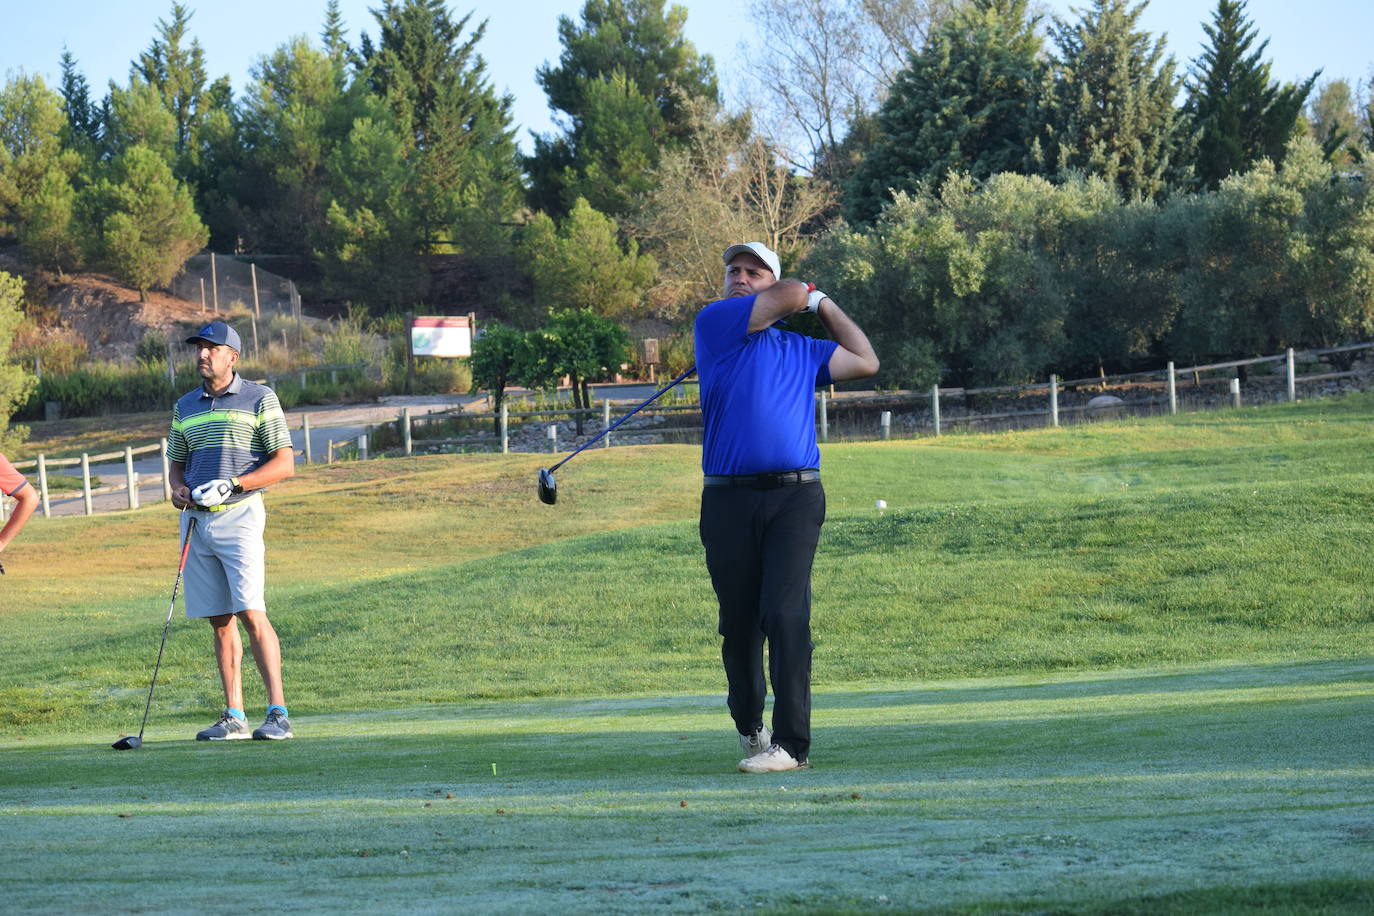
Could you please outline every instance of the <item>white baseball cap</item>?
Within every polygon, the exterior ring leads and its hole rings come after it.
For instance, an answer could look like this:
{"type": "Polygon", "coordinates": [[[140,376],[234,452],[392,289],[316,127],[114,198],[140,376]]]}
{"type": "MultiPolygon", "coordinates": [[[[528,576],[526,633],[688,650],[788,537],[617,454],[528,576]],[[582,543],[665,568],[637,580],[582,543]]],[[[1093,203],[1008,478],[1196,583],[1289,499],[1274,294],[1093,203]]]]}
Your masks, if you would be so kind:
{"type": "Polygon", "coordinates": [[[729,246],[723,253],[723,262],[727,267],[736,255],[743,253],[751,253],[762,261],[774,274],[775,279],[781,279],[780,266],[778,256],[771,250],[760,242],[751,242],[729,246]]]}

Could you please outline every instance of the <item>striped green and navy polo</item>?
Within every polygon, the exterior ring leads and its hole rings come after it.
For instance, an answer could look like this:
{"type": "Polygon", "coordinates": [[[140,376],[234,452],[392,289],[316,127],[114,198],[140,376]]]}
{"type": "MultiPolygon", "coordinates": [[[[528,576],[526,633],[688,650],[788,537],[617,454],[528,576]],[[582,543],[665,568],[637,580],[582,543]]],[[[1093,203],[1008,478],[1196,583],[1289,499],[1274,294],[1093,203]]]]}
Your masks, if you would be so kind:
{"type": "MultiPolygon", "coordinates": [[[[223,394],[212,396],[202,386],[183,395],[176,403],[167,444],[167,458],[185,463],[184,482],[192,489],[210,480],[240,476],[263,464],[275,450],[292,445],[284,414],[277,397],[270,388],[241,378],[237,373],[223,394]]],[[[246,498],[249,493],[230,496],[226,504],[246,498]]]]}

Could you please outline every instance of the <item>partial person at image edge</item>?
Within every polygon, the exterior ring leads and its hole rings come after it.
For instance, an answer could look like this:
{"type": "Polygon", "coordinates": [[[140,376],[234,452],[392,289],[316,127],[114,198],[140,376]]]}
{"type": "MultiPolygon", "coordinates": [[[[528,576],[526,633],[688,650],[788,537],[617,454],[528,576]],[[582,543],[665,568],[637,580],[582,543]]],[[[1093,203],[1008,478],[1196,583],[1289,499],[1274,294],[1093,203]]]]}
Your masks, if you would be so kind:
{"type": "Polygon", "coordinates": [[[250,737],[243,705],[241,674],[243,649],[238,623],[242,621],[268,698],[267,718],[250,736],[261,741],[293,738],[282,686],[280,642],[266,611],[263,489],[294,474],[294,454],[281,405],[271,388],[240,378],[235,369],[242,343],[237,332],[222,321],[213,321],[185,341],[196,348],[197,369],[204,382],[176,402],[167,447],[174,504],[181,510],[181,535],[184,539],[192,512],[198,520],[191,537],[185,572],[186,616],[209,619],[227,708],[216,723],[196,734],[197,740],[230,740],[250,737]]]}
{"type": "MultiPolygon", "coordinates": [[[[3,453],[0,453],[0,494],[13,498],[17,501],[14,510],[0,530],[0,553],[4,552],[13,539],[17,536],[38,507],[39,497],[27,480],[14,466],[3,453]]],[[[3,573],[3,565],[0,565],[0,573],[3,573]]]]}
{"type": "Polygon", "coordinates": [[[759,241],[726,248],[722,299],[704,307],[694,322],[696,361],[704,423],[702,464],[704,475],[699,531],[719,608],[718,625],[728,689],[727,704],[745,754],[738,769],[754,773],[786,771],[809,766],[811,701],[810,573],[826,510],[814,418],[814,390],[831,382],[869,377],[878,371],[879,361],[864,332],[825,294],[798,280],[781,278],[778,256],[759,241]],[[783,318],[800,312],[815,313],[831,340],[812,338],[774,326],[783,318]],[[762,722],[769,681],[775,694],[771,729],[762,722]],[[762,649],[767,641],[769,670],[765,681],[762,649]]]}

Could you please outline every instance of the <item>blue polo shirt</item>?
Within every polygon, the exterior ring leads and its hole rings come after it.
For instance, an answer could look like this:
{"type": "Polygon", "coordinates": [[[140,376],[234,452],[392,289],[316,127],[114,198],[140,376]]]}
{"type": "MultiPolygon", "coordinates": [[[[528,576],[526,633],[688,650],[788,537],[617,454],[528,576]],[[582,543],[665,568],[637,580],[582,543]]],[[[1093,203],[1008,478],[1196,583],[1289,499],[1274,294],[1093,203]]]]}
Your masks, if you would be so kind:
{"type": "MultiPolygon", "coordinates": [[[[187,393],[176,402],[166,452],[168,459],[185,463],[185,482],[191,489],[210,480],[240,476],[260,466],[278,449],[291,446],[290,436],[279,400],[270,388],[241,378],[237,373],[225,392],[214,397],[201,386],[187,393]]],[[[226,503],[238,502],[251,494],[247,492],[229,497],[226,503]]]]}
{"type": "Polygon", "coordinates": [[[696,363],[704,422],[702,466],[707,475],[750,474],[820,467],[815,429],[814,389],[830,383],[828,364],[838,344],[771,327],[752,333],[746,331],[755,296],[719,300],[703,308],[694,323],[696,363]]]}

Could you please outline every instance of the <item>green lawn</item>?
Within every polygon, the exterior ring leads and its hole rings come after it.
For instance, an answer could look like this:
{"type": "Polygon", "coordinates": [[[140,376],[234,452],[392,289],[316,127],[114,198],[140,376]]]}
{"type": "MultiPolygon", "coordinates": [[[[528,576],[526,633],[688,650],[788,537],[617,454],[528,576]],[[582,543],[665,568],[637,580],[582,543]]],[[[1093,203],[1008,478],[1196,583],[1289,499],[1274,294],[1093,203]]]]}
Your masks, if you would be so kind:
{"type": "MultiPolygon", "coordinates": [[[[218,685],[206,626],[175,616],[143,750],[119,754],[108,743],[137,729],[176,567],[175,521],[166,506],[88,519],[36,520],[6,554],[0,589],[0,889],[13,912],[278,910],[277,892],[298,909],[340,912],[735,910],[957,912],[1370,912],[1374,903],[1374,610],[1368,545],[1374,532],[1374,397],[1030,432],[824,447],[829,516],[815,570],[815,768],[772,778],[734,773],[737,751],[723,704],[713,603],[695,531],[699,450],[672,446],[590,450],[560,470],[557,507],[535,499],[536,456],[440,456],[308,469],[269,495],[269,606],[281,634],[296,741],[205,746],[187,739],[219,709],[218,685]]],[[[244,679],[253,716],[263,704],[251,663],[244,679]]]]}

